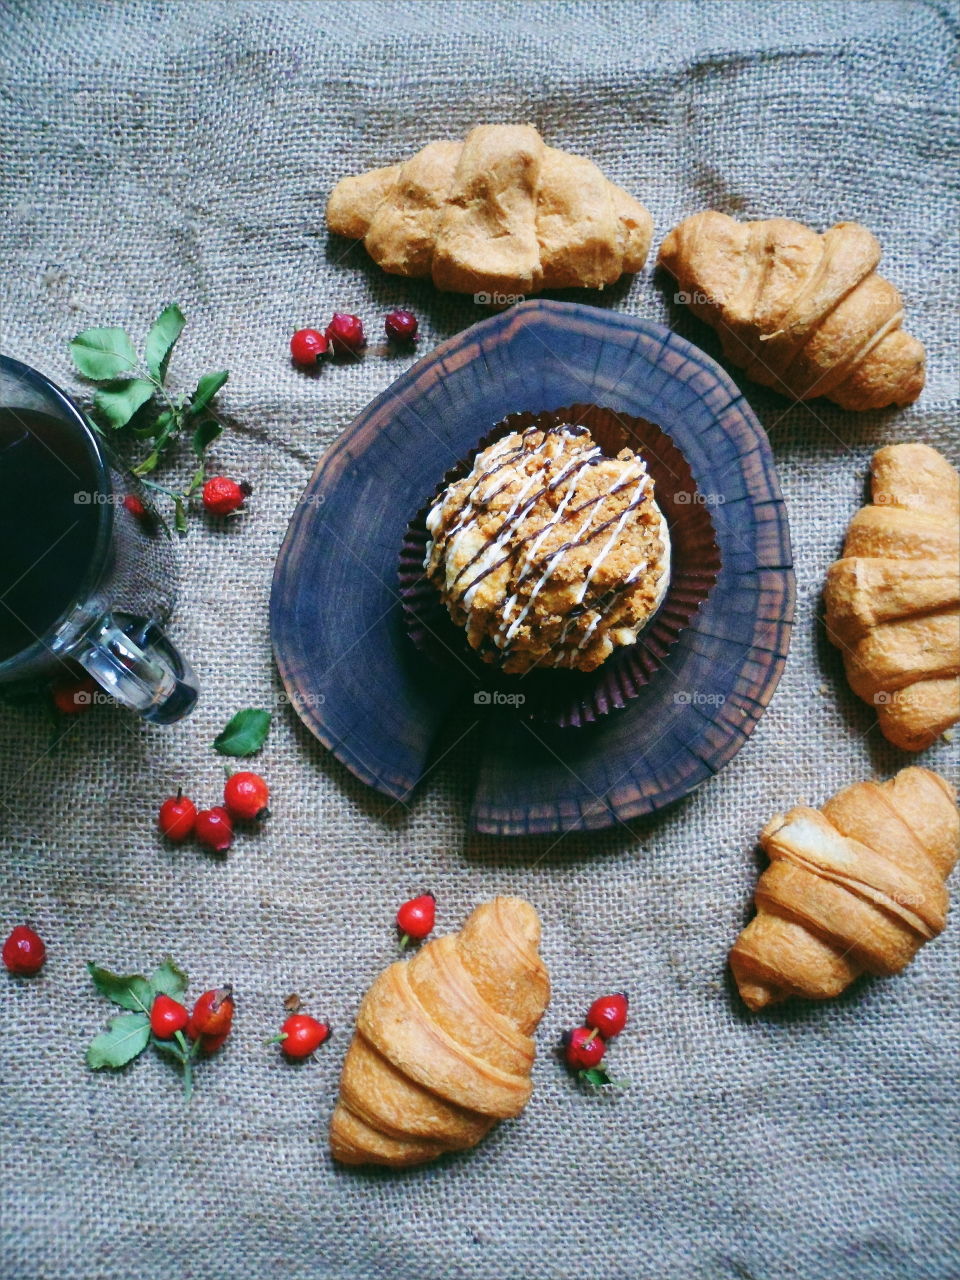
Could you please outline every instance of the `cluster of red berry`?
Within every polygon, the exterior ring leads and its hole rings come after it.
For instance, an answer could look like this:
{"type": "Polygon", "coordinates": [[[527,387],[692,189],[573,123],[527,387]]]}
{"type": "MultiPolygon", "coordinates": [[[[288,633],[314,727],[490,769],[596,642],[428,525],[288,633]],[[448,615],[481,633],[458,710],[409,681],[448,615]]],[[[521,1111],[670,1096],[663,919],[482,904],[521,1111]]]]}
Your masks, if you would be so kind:
{"type": "MultiPolygon", "coordinates": [[[[210,1056],[222,1047],[231,1031],[235,1006],[232,987],[228,985],[206,991],[197,999],[190,1012],[182,1001],[163,991],[157,992],[149,1004],[145,1006],[140,993],[149,987],[143,978],[116,980],[104,973],[103,977],[116,984],[137,982],[140,1007],[149,1009],[149,1030],[155,1040],[183,1065],[185,1088],[188,1095],[192,1089],[192,1074],[188,1069],[197,1055],[210,1056]]],[[[280,1033],[266,1043],[280,1043],[283,1052],[289,1059],[304,1059],[329,1039],[331,1033],[328,1025],[300,1011],[302,1007],[298,996],[292,995],[284,1004],[292,1013],[283,1023],[280,1033]]],[[[32,978],[41,970],[46,958],[45,944],[36,932],[26,924],[12,929],[2,949],[3,963],[13,975],[32,978]]],[[[171,968],[182,981],[181,991],[186,985],[185,975],[171,968]]],[[[96,1065],[117,1065],[107,1057],[96,1065]]],[[[129,1009],[132,1005],[128,1002],[122,1006],[129,1009]]]]}
{"type": "MultiPolygon", "coordinates": [[[[279,1043],[283,1052],[288,1058],[301,1059],[310,1055],[330,1038],[331,1030],[329,1025],[301,1012],[300,998],[292,994],[284,1004],[292,1012],[284,1022],[278,1035],[268,1040],[268,1044],[279,1043]]],[[[396,921],[401,934],[400,944],[403,948],[411,941],[419,941],[427,937],[433,929],[435,921],[435,899],[433,894],[427,893],[403,903],[397,912],[396,921]]]]}
{"type": "MultiPolygon", "coordinates": [[[[292,1012],[282,1025],[280,1033],[269,1040],[268,1044],[279,1043],[283,1052],[288,1058],[301,1059],[310,1055],[330,1038],[331,1032],[329,1025],[301,1012],[299,996],[293,995],[284,1003],[292,1012]]],[[[432,932],[435,922],[435,899],[433,894],[427,893],[403,903],[397,912],[396,922],[401,935],[400,941],[401,949],[413,941],[420,941],[432,932]]]]}
{"type": "MultiPolygon", "coordinates": [[[[206,480],[201,491],[201,497],[204,510],[209,514],[216,517],[225,517],[238,512],[252,492],[252,487],[247,481],[239,482],[225,476],[215,476],[206,480]]],[[[137,494],[127,494],[123,499],[122,505],[128,513],[148,529],[152,529],[157,522],[156,514],[137,494]]]]}
{"type": "MultiPolygon", "coordinates": [[[[315,369],[323,357],[329,353],[334,355],[359,357],[367,343],[362,320],[354,314],[336,312],[324,331],[306,327],[293,333],[290,343],[290,352],[294,363],[303,368],[315,369]]],[[[404,309],[397,309],[387,314],[384,321],[384,329],[389,340],[400,343],[413,343],[417,338],[418,322],[413,313],[404,309]]]]}
{"type": "Polygon", "coordinates": [[[234,835],[234,820],[261,821],[268,815],[269,789],[264,779],[254,772],[242,771],[230,775],[224,785],[224,805],[200,811],[181,789],[162,803],[158,816],[158,828],[165,837],[175,843],[181,843],[193,834],[201,844],[217,853],[226,853],[232,844],[234,835]]]}
{"type": "MultiPolygon", "coordinates": [[[[222,1046],[230,1032],[234,1009],[232,988],[227,986],[202,993],[189,1014],[185,1005],[165,992],[157,993],[150,1007],[150,1029],[156,1041],[171,1042],[170,1050],[184,1065],[189,1093],[189,1064],[196,1053],[212,1054],[222,1046]]],[[[168,838],[179,841],[192,834],[222,853],[229,845],[232,834],[230,815],[254,819],[265,813],[268,796],[267,786],[257,774],[237,773],[229,778],[225,790],[225,808],[198,814],[192,803],[180,793],[166,801],[160,810],[160,828],[168,838]]],[[[626,1027],[629,998],[622,992],[595,999],[587,1014],[584,1025],[563,1034],[562,1041],[566,1063],[593,1086],[615,1083],[601,1066],[608,1042],[626,1027]]],[[[311,1055],[331,1037],[330,1026],[303,1012],[299,996],[291,995],[284,1003],[289,1013],[278,1034],[266,1042],[279,1044],[287,1059],[302,1059],[311,1055]]],[[[13,930],[3,947],[2,958],[9,972],[29,977],[40,971],[46,956],[45,944],[32,929],[23,924],[13,930]]],[[[430,892],[404,902],[395,913],[401,948],[426,938],[435,926],[436,900],[430,892]]]]}
{"type": "Polygon", "coordinates": [[[184,1032],[191,1041],[196,1043],[200,1052],[209,1055],[220,1049],[231,1031],[234,1009],[232,986],[227,986],[203,992],[189,1013],[184,1005],[167,994],[160,993],[155,997],[150,1010],[150,1026],[152,1034],[160,1041],[172,1040],[184,1032]]]}
{"type": "Polygon", "coordinates": [[[185,1100],[189,1101],[193,1090],[195,1065],[199,1059],[209,1057],[222,1047],[230,1033],[234,1014],[233,988],[228,985],[205,991],[197,998],[190,1012],[184,1002],[189,980],[187,974],[168,957],[149,978],[141,974],[119,975],[97,964],[88,964],[88,971],[97,991],[112,1003],[125,1011],[110,1018],[107,1028],[99,1033],[86,1049],[87,1066],[95,1070],[124,1067],[138,1057],[150,1046],[174,1060],[181,1068],[185,1100]]]}
{"type": "Polygon", "coordinates": [[[599,997],[594,1001],[587,1013],[585,1025],[564,1033],[561,1039],[566,1063],[573,1069],[589,1084],[596,1085],[619,1083],[612,1080],[600,1065],[606,1050],[606,1042],[620,1033],[626,1025],[628,1010],[628,997],[622,992],[599,997]]]}

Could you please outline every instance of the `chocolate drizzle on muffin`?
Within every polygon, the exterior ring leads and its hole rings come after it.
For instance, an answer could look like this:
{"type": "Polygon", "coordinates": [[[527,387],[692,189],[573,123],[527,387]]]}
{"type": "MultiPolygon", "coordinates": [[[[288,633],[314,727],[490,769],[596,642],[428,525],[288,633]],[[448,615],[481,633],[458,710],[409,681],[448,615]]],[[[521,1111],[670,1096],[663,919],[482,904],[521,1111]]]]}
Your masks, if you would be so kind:
{"type": "Polygon", "coordinates": [[[642,458],[625,448],[616,458],[606,457],[585,427],[563,423],[548,429],[533,427],[504,437],[479,454],[469,475],[445,488],[427,515],[428,543],[424,569],[439,591],[454,622],[465,629],[469,642],[486,661],[498,663],[508,672],[524,672],[538,666],[593,670],[619,645],[632,644],[663,598],[668,579],[669,539],[666,523],[653,498],[653,484],[642,458]]]}

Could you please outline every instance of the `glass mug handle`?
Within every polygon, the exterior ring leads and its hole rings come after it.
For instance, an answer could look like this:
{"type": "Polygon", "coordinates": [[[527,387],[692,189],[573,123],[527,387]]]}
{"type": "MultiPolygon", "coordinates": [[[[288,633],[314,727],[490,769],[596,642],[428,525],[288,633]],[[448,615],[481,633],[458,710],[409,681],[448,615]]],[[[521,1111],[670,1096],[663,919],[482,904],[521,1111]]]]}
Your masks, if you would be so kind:
{"type": "Polygon", "coordinates": [[[123,624],[109,612],[86,634],[78,647],[69,656],[79,662],[106,692],[122,705],[135,711],[151,723],[166,724],[181,719],[193,709],[198,697],[198,685],[192,670],[155,622],[129,619],[123,624]]]}

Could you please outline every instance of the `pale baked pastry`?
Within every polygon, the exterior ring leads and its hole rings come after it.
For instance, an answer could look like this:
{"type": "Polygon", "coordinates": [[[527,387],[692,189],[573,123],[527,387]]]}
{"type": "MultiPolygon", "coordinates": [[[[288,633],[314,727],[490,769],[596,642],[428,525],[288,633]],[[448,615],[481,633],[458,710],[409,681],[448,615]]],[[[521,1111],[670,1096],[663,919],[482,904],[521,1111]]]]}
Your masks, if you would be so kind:
{"type": "Polygon", "coordinates": [[[954,790],[941,776],[925,769],[910,766],[885,783],[861,782],[841,790],[818,810],[801,806],[770,821],[759,838],[771,861],[755,888],[756,913],[730,951],[730,964],[743,1001],[754,1011],[794,996],[823,1000],[837,995],[862,973],[889,975],[903,970],[924,943],[938,935],[945,926],[949,899],[945,882],[957,859],[960,826],[954,790]]]}
{"type": "Polygon", "coordinates": [[[824,595],[828,638],[841,649],[848,680],[856,695],[875,706],[882,733],[902,750],[919,751],[960,720],[960,475],[940,453],[926,445],[912,442],[879,449],[872,458],[872,503],[860,509],[851,522],[840,559],[829,567],[824,595]]]}
{"type": "Polygon", "coordinates": [[[881,258],[880,244],[868,229],[856,223],[839,223],[821,235],[802,224],[784,219],[741,223],[719,212],[708,211],[689,217],[667,235],[660,248],[659,262],[675,277],[690,310],[717,330],[725,356],[755,381],[802,401],[824,395],[846,409],[862,410],[914,402],[924,386],[925,351],[921,343],[903,330],[903,301],[895,286],[874,271],[881,258]]]}
{"type": "Polygon", "coordinates": [[[667,524],[654,499],[654,486],[643,458],[624,448],[615,458],[607,457],[584,426],[562,424],[546,429],[534,427],[505,436],[479,453],[469,474],[443,490],[429,512],[425,568],[456,625],[465,629],[468,642],[486,661],[499,664],[506,672],[523,673],[535,667],[594,670],[619,646],[632,645],[661,602],[668,584],[670,547],[667,524]]]}
{"type": "Polygon", "coordinates": [[[343,1066],[339,1099],[330,1124],[330,1148],[335,1159],[348,1164],[374,1163],[399,1167],[426,1162],[445,1152],[474,1146],[498,1120],[519,1115],[532,1094],[530,1074],[536,1051],[532,1035],[550,999],[549,975],[538,953],[540,923],[535,909],[522,898],[498,897],[481,905],[470,915],[460,932],[430,941],[411,959],[394,962],[372,985],[360,1006],[355,1034],[343,1066]]]}
{"type": "Polygon", "coordinates": [[[331,232],[363,240],[368,253],[385,271],[405,276],[430,276],[440,290],[487,295],[490,302],[534,294],[545,288],[578,287],[600,288],[644,266],[652,234],[652,217],[643,205],[604,177],[591,160],[546,146],[533,126],[489,125],[475,127],[464,141],[433,142],[401,164],[342,179],[331,193],[325,214],[331,232]]]}

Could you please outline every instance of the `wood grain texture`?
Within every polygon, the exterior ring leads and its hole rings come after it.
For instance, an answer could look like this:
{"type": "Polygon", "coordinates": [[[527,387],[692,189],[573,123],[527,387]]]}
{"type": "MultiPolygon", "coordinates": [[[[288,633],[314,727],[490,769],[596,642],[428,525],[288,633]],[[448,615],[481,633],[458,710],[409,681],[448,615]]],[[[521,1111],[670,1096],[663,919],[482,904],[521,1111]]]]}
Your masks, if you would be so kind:
{"type": "Polygon", "coordinates": [[[428,764],[431,745],[455,699],[473,697],[477,679],[467,668],[443,670],[418,655],[405,634],[397,589],[398,555],[407,523],[447,470],[507,413],[587,401],[657,422],[684,451],[702,495],[713,495],[712,515],[723,562],[709,600],[641,694],[621,710],[584,729],[548,731],[519,721],[510,711],[478,706],[484,735],[472,819],[477,830],[493,834],[531,834],[606,827],[651,812],[682,797],[718,772],[743,745],[765,709],[784,669],[793,616],[794,584],[787,518],[766,435],[730,378],[704,353],[659,324],[582,305],[535,299],[490,318],[440,345],[373,401],[324,455],[296,509],[275,567],[270,625],[277,664],[292,703],[312,732],[358,777],[394,799],[408,800],[428,764]]]}

